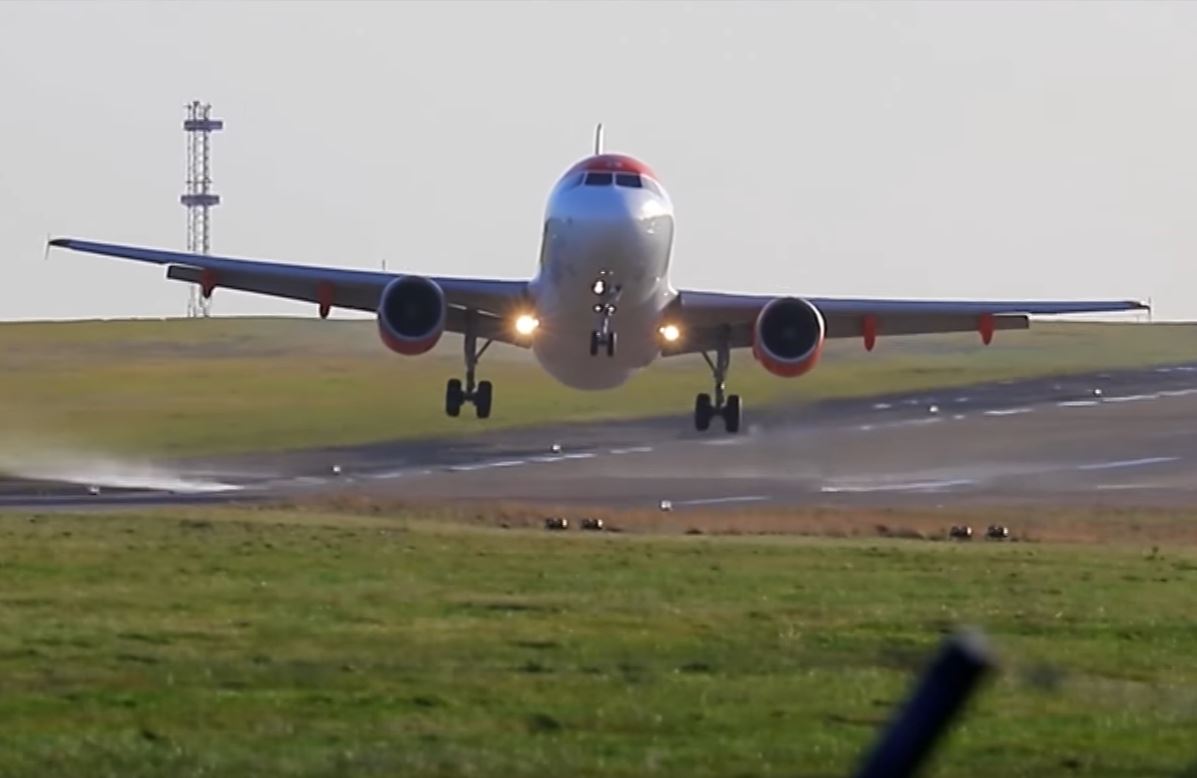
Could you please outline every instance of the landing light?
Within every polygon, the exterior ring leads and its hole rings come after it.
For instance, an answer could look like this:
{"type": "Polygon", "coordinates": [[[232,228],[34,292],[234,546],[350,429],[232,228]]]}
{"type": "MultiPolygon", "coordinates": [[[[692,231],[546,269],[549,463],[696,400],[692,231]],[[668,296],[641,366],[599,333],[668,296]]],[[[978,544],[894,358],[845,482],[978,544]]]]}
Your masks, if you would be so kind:
{"type": "Polygon", "coordinates": [[[674,342],[678,340],[680,336],[680,330],[676,325],[670,324],[661,327],[659,331],[666,341],[670,342],[674,342]]]}
{"type": "Polygon", "coordinates": [[[531,335],[539,326],[539,321],[533,316],[525,314],[519,316],[515,323],[515,327],[518,334],[525,336],[531,335]]]}

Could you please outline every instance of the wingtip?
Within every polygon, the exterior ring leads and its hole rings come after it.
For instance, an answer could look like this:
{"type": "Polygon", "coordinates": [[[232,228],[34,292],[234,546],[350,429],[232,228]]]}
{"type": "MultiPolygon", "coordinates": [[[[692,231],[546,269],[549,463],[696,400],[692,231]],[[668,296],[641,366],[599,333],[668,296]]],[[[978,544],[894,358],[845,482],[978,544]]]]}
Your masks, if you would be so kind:
{"type": "Polygon", "coordinates": [[[47,241],[47,247],[56,247],[69,248],[72,241],[68,238],[52,238],[47,241]]]}

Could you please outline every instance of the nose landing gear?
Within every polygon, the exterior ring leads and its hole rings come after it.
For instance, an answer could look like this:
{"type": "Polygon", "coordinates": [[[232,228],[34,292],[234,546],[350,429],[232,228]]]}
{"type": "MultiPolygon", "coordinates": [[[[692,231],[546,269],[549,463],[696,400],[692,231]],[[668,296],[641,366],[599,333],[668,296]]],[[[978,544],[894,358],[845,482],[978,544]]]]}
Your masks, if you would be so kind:
{"type": "Polygon", "coordinates": [[[694,415],[695,429],[700,432],[707,431],[713,418],[717,416],[722,418],[726,432],[733,434],[740,432],[742,417],[742,402],[739,394],[726,395],[726,379],[730,363],[730,335],[726,327],[721,334],[714,361],[706,351],[700,352],[711,370],[714,378],[714,400],[708,393],[701,393],[696,396],[694,415]]]}
{"type": "Polygon", "coordinates": [[[596,356],[601,348],[605,349],[608,357],[614,357],[617,339],[614,331],[598,329],[591,332],[590,339],[589,352],[591,356],[596,356]]]}
{"type": "Polygon", "coordinates": [[[614,357],[616,348],[617,338],[612,326],[614,316],[617,310],[616,304],[622,290],[620,285],[609,285],[605,270],[592,285],[591,290],[600,300],[593,305],[593,312],[599,316],[598,325],[590,334],[589,352],[592,357],[598,355],[600,349],[605,350],[608,357],[614,357]]]}
{"type": "Polygon", "coordinates": [[[482,419],[490,418],[493,395],[493,384],[489,381],[475,382],[476,367],[481,357],[493,341],[487,339],[481,348],[477,348],[477,336],[475,330],[475,314],[472,310],[466,312],[466,324],[463,342],[466,371],[464,386],[462,380],[454,378],[447,381],[445,397],[445,411],[449,417],[458,417],[463,405],[468,402],[474,405],[477,418],[482,419]]]}

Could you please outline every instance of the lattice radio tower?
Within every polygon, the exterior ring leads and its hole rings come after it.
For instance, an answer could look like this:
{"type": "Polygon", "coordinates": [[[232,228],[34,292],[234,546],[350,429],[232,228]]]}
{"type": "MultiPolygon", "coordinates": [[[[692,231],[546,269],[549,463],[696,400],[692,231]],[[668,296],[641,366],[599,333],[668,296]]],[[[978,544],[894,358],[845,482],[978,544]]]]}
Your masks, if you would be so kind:
{"type": "MultiPolygon", "coordinates": [[[[193,253],[208,254],[210,250],[210,221],[209,210],[220,203],[220,197],[211,191],[210,158],[210,137],[212,132],[223,130],[223,121],[211,118],[211,105],[197,100],[186,106],[187,114],[183,126],[187,139],[187,164],[186,191],[179,199],[188,212],[187,235],[187,251],[193,253]]],[[[190,289],[187,312],[189,318],[206,317],[210,315],[210,299],[203,295],[199,286],[193,284],[190,289]]]]}

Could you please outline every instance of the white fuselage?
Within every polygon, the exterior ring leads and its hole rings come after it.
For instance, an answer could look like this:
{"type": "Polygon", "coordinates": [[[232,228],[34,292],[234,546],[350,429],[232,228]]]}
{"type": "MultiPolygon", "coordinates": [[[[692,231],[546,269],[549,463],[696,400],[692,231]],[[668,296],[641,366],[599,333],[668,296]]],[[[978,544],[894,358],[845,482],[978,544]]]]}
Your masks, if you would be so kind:
{"type": "Polygon", "coordinates": [[[577,389],[608,389],[622,384],[635,370],[647,366],[660,354],[662,313],[676,295],[669,282],[669,266],[674,234],[673,207],[664,189],[647,168],[628,157],[607,154],[586,159],[567,172],[552,191],[547,205],[539,270],[530,287],[540,324],[533,337],[532,348],[543,368],[561,383],[577,389]],[[608,323],[617,336],[617,347],[610,357],[604,350],[593,356],[588,346],[591,333],[601,326],[602,317],[595,307],[608,302],[616,308],[608,323]],[[595,283],[601,280],[602,293],[596,293],[595,283]]]}

